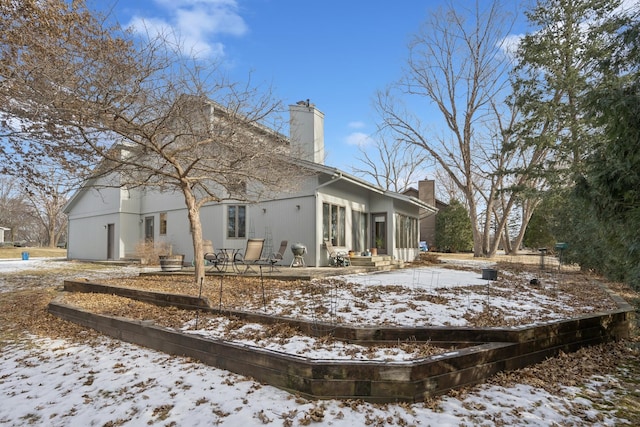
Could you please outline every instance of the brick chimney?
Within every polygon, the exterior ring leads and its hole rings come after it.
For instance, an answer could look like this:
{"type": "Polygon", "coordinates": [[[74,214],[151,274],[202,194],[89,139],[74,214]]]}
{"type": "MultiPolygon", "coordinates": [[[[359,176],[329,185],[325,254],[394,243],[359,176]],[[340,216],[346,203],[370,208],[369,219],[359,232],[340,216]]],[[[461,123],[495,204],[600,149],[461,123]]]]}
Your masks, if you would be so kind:
{"type": "Polygon", "coordinates": [[[297,156],[302,159],[316,163],[323,164],[325,159],[324,146],[324,114],[320,111],[307,99],[306,101],[299,101],[294,105],[289,105],[290,117],[290,135],[291,151],[292,155],[297,156]]]}
{"type": "Polygon", "coordinates": [[[435,180],[421,180],[418,184],[419,199],[424,202],[432,206],[436,206],[435,187],[435,180]]]}
{"type": "MultiPolygon", "coordinates": [[[[436,215],[425,215],[424,211],[421,210],[420,215],[420,240],[428,242],[427,243],[430,249],[435,247],[436,230],[436,215]]],[[[437,205],[435,191],[435,180],[422,180],[418,182],[418,191],[419,195],[418,198],[422,201],[434,207],[437,205]]]]}

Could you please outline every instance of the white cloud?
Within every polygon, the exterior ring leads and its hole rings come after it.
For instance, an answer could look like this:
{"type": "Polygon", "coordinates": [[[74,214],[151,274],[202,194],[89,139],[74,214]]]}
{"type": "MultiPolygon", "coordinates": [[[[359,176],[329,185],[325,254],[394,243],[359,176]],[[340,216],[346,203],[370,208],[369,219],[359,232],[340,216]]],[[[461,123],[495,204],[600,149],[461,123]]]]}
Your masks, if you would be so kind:
{"type": "Polygon", "coordinates": [[[183,52],[202,57],[218,57],[224,55],[224,45],[219,41],[215,40],[216,36],[224,35],[241,36],[249,30],[243,18],[239,14],[236,0],[154,0],[164,11],[164,16],[134,16],[129,24],[137,32],[154,36],[160,34],[174,36],[176,43],[180,42],[183,52]]]}
{"type": "Polygon", "coordinates": [[[508,58],[512,59],[514,58],[520,43],[524,36],[524,34],[510,34],[501,40],[500,47],[502,51],[508,58]]]}
{"type": "MultiPolygon", "coordinates": [[[[514,58],[520,43],[526,34],[511,34],[500,40],[500,47],[503,52],[508,58],[512,59],[514,58]]],[[[640,0],[622,0],[619,6],[614,10],[614,14],[631,13],[640,11],[640,0]]],[[[592,23],[592,20],[587,20],[580,25],[585,29],[588,24],[592,23]]]]}
{"type": "Polygon", "coordinates": [[[370,145],[372,141],[371,137],[367,134],[360,132],[354,132],[347,136],[345,140],[348,145],[363,146],[370,145]]]}

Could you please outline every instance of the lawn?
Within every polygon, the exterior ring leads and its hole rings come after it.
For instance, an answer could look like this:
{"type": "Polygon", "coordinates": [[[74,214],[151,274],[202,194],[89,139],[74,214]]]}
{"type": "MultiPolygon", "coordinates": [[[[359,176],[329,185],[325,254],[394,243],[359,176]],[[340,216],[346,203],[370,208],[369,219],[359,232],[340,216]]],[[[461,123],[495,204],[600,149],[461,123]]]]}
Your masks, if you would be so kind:
{"type": "Polygon", "coordinates": [[[67,250],[59,248],[37,247],[0,247],[0,259],[22,259],[22,252],[28,252],[30,257],[64,258],[67,256],[67,250]]]}

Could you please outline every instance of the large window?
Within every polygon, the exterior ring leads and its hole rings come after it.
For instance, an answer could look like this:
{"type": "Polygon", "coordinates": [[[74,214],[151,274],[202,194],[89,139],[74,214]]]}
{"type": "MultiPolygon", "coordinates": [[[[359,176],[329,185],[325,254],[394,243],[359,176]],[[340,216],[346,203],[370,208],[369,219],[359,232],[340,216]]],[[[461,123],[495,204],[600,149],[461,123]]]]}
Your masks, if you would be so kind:
{"type": "Polygon", "coordinates": [[[396,248],[417,248],[419,244],[418,231],[418,220],[415,218],[400,214],[396,214],[396,248]]]}
{"type": "Polygon", "coordinates": [[[228,238],[244,238],[246,235],[246,206],[240,205],[232,205],[228,207],[228,238]]]}
{"type": "Polygon", "coordinates": [[[339,206],[326,203],[323,203],[323,240],[329,240],[335,246],[345,246],[345,212],[346,210],[344,206],[339,206]]]}

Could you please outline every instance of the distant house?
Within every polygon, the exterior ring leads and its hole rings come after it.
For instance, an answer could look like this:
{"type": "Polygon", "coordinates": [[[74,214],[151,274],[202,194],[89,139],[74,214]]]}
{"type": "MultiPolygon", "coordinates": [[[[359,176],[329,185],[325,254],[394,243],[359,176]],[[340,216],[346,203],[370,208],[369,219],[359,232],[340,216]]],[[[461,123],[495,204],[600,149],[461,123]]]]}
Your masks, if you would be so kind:
{"type": "Polygon", "coordinates": [[[2,227],[0,227],[0,244],[5,242],[5,231],[10,231],[10,228],[2,227]]]}
{"type": "Polygon", "coordinates": [[[426,241],[429,248],[435,248],[436,234],[436,219],[437,211],[447,208],[448,204],[436,199],[435,192],[435,180],[421,180],[418,184],[418,189],[412,188],[407,189],[402,193],[408,196],[417,198],[428,205],[436,208],[436,211],[425,209],[420,209],[420,232],[420,241],[426,241]]]}
{"type": "MultiPolygon", "coordinates": [[[[307,102],[289,106],[291,127],[296,129],[288,139],[291,152],[299,153],[300,162],[312,171],[295,193],[288,193],[254,204],[235,202],[213,203],[202,208],[201,215],[204,238],[212,241],[215,248],[245,248],[247,238],[254,237],[265,238],[266,250],[278,248],[281,240],[288,240],[289,245],[299,242],[308,247],[304,262],[309,266],[328,266],[328,256],[323,242],[330,239],[333,245],[358,252],[362,252],[378,244],[378,254],[392,255],[395,259],[411,261],[418,255],[419,216],[437,211],[435,207],[410,195],[386,191],[366,181],[324,164],[324,114],[307,102]]],[[[181,194],[111,188],[100,189],[88,182],[81,190],[74,194],[64,209],[68,216],[68,257],[72,259],[103,260],[115,260],[135,257],[136,247],[141,241],[170,242],[175,253],[185,254],[185,262],[192,262],[193,248],[186,208],[181,194]]],[[[291,263],[293,254],[287,250],[284,262],[291,263]]],[[[291,180],[301,179],[292,175],[291,180]]]]}

